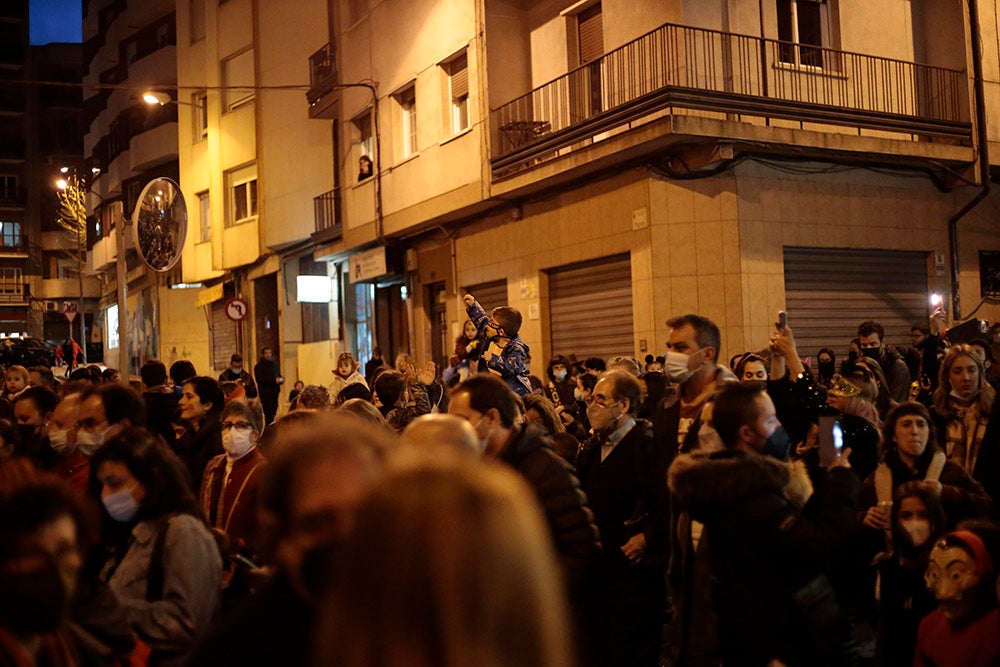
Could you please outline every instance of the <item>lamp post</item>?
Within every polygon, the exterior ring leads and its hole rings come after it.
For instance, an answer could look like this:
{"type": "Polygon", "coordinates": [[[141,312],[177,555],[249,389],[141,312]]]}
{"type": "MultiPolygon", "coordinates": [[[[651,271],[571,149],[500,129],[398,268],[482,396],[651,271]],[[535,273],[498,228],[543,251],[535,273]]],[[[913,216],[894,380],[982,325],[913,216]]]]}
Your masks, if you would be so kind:
{"type": "MultiPolygon", "coordinates": [[[[61,167],[60,172],[64,175],[55,182],[58,189],[57,196],[59,201],[58,222],[62,228],[75,234],[77,243],[78,288],[80,301],[78,312],[80,319],[79,333],[83,364],[88,363],[84,302],[85,298],[84,285],[84,269],[87,215],[86,198],[90,183],[86,178],[82,179],[70,167],[61,167]]],[[[91,171],[91,179],[101,171],[94,167],[91,171]]],[[[70,324],[70,337],[72,340],[72,324],[70,324]]]]}

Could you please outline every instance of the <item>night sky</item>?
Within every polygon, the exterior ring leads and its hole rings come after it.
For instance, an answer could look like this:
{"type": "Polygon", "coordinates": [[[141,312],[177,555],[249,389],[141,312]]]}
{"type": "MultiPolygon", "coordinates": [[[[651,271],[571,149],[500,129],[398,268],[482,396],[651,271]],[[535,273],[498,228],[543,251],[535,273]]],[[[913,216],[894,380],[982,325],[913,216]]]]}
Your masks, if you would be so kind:
{"type": "Polygon", "coordinates": [[[82,0],[29,0],[29,7],[30,43],[34,45],[40,45],[52,42],[82,42],[82,0]]]}

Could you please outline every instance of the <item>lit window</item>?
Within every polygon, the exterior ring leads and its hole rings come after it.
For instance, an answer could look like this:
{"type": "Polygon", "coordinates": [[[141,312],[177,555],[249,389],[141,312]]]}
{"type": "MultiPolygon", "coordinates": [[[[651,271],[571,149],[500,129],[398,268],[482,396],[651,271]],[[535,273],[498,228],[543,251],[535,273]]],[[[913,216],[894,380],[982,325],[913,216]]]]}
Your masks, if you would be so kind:
{"type": "Polygon", "coordinates": [[[118,308],[118,304],[111,304],[106,311],[106,319],[107,345],[108,349],[116,349],[119,347],[118,324],[119,315],[118,308]]]}
{"type": "Polygon", "coordinates": [[[4,221],[0,223],[0,245],[7,248],[15,248],[21,246],[21,223],[4,221]]]}
{"type": "Polygon", "coordinates": [[[779,46],[779,57],[782,62],[821,68],[829,66],[833,63],[825,63],[823,47],[830,47],[830,6],[826,0],[777,0],[778,37],[781,42],[786,42],[779,46]]]}
{"type": "Polygon", "coordinates": [[[404,159],[414,155],[417,151],[417,114],[414,85],[395,95],[395,97],[399,110],[401,134],[401,154],[404,159]]]}
{"type": "Polygon", "coordinates": [[[210,203],[209,192],[197,193],[199,209],[200,242],[207,242],[211,241],[211,226],[210,203]]]}
{"type": "Polygon", "coordinates": [[[452,133],[456,134],[465,130],[469,127],[469,114],[468,110],[469,96],[469,84],[467,55],[464,51],[460,56],[446,63],[444,67],[448,74],[450,97],[451,125],[452,133]]]}
{"type": "Polygon", "coordinates": [[[258,213],[258,206],[256,165],[251,165],[226,174],[229,197],[229,209],[226,221],[227,226],[235,225],[250,221],[256,218],[258,213]]]}
{"type": "Polygon", "coordinates": [[[222,61],[222,69],[223,103],[225,111],[230,111],[254,101],[254,73],[253,48],[248,48],[222,61]]]}

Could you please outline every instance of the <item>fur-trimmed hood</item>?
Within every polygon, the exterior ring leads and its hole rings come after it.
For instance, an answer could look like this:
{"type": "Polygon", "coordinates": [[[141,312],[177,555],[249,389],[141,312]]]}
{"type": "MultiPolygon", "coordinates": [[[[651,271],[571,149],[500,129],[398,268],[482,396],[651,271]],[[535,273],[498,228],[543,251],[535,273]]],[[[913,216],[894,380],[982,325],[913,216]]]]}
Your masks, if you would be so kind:
{"type": "Polygon", "coordinates": [[[671,491],[696,519],[736,505],[742,505],[763,496],[783,497],[793,509],[801,509],[812,494],[813,489],[804,464],[800,462],[785,463],[768,456],[729,451],[709,453],[680,454],[668,470],[668,484],[671,491]]]}

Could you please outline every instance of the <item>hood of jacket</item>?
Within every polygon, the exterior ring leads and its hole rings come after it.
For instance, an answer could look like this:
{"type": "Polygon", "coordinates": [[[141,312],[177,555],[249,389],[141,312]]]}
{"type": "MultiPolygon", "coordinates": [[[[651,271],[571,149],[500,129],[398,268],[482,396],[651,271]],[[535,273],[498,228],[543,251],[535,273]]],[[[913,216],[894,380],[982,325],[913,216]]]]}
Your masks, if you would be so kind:
{"type": "Polygon", "coordinates": [[[791,506],[802,508],[812,493],[812,487],[804,464],[800,462],[786,463],[767,456],[735,451],[720,451],[708,454],[702,453],[682,454],[677,457],[668,472],[668,484],[670,489],[695,517],[709,515],[726,508],[747,503],[756,498],[767,495],[783,497],[791,506]]]}

